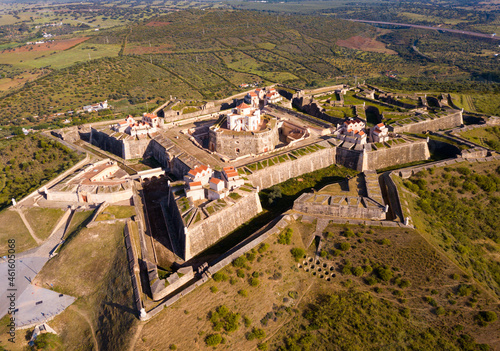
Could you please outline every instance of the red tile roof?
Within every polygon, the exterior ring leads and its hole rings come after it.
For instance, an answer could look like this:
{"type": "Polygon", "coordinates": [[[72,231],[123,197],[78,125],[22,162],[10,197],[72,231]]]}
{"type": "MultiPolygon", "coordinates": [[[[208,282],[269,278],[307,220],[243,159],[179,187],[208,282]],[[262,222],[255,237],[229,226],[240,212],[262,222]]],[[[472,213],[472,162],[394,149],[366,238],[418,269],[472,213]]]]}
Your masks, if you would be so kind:
{"type": "Polygon", "coordinates": [[[226,172],[227,177],[234,177],[239,176],[238,172],[234,171],[228,171],[230,172],[226,172]]]}
{"type": "Polygon", "coordinates": [[[252,107],[250,106],[243,102],[244,103],[242,103],[238,106],[237,107],[237,108],[242,109],[248,108],[252,107]]]}
{"type": "Polygon", "coordinates": [[[200,186],[202,185],[201,181],[195,181],[197,182],[193,182],[189,183],[190,188],[191,187],[196,186],[200,186]]]}
{"type": "Polygon", "coordinates": [[[211,183],[218,184],[223,181],[217,178],[211,178],[210,181],[211,183]]]}

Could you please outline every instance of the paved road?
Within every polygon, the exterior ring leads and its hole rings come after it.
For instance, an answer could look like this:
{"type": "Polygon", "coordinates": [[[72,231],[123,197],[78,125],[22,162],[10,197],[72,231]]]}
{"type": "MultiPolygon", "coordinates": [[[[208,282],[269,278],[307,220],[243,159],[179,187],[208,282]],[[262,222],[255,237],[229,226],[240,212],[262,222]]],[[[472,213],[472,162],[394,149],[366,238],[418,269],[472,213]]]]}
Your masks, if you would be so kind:
{"type": "Polygon", "coordinates": [[[432,30],[436,30],[472,36],[484,38],[488,38],[496,40],[500,40],[500,37],[494,36],[487,34],[475,32],[461,30],[429,26],[413,24],[398,23],[392,22],[374,21],[364,20],[350,19],[346,20],[371,24],[376,24],[391,25],[408,27],[424,29],[432,30]]]}
{"type": "Polygon", "coordinates": [[[75,300],[70,296],[65,296],[59,297],[59,294],[52,291],[31,285],[31,283],[49,259],[51,253],[64,236],[64,232],[67,222],[56,231],[40,246],[16,255],[15,272],[15,286],[10,288],[16,290],[8,290],[8,264],[4,258],[0,258],[0,319],[7,313],[10,303],[9,294],[15,294],[16,308],[20,310],[16,314],[16,326],[29,325],[38,321],[42,322],[43,318],[55,315],[61,312],[75,300]],[[40,305],[35,303],[39,301],[43,301],[40,305]]]}

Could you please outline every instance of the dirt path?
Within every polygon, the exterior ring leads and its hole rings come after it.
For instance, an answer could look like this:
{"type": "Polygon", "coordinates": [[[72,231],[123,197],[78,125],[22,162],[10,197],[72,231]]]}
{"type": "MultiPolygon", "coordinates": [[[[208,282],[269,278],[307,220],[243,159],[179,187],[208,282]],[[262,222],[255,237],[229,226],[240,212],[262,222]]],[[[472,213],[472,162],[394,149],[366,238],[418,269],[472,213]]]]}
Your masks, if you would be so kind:
{"type": "Polygon", "coordinates": [[[36,241],[37,245],[41,245],[43,242],[43,240],[42,240],[36,236],[35,232],[34,232],[26,218],[23,211],[20,209],[15,209],[15,211],[19,214],[25,225],[28,230],[35,241],[36,241]]]}
{"type": "Polygon", "coordinates": [[[135,346],[140,336],[145,323],[140,323],[135,331],[129,347],[129,351],[133,351],[135,350],[135,346]]]}
{"type": "Polygon", "coordinates": [[[97,339],[95,335],[95,331],[90,320],[88,316],[78,308],[74,306],[72,306],[76,312],[82,316],[87,322],[91,330],[93,341],[94,339],[95,350],[98,351],[99,351],[99,348],[97,339]]]}

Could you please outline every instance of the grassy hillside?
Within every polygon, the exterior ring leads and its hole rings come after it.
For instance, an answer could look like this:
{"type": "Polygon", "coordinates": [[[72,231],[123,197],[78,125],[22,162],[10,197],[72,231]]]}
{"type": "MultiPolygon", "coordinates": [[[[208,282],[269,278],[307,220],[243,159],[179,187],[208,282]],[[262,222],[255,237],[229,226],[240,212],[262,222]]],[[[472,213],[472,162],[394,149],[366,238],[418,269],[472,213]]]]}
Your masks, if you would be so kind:
{"type": "Polygon", "coordinates": [[[0,209],[10,205],[12,198],[19,199],[36,190],[43,183],[53,178],[58,174],[69,168],[74,164],[82,157],[65,146],[61,144],[46,138],[38,134],[27,136],[20,136],[9,139],[0,140],[0,164],[2,168],[0,175],[0,209]]]}
{"type": "Polygon", "coordinates": [[[81,349],[82,342],[85,349],[95,348],[93,340],[97,343],[98,349],[113,350],[122,350],[131,336],[137,320],[134,314],[130,275],[128,269],[127,259],[123,236],[124,223],[118,223],[113,225],[107,224],[90,229],[84,228],[73,237],[61,250],[57,256],[46,264],[35,280],[40,284],[53,284],[54,290],[74,296],[78,298],[74,305],[60,315],[55,318],[51,325],[60,333],[65,351],[81,349]]]}
{"type": "MultiPolygon", "coordinates": [[[[414,230],[335,226],[331,224],[323,233],[325,256],[319,259],[320,264],[299,258],[297,263],[291,253],[296,248],[304,248],[303,239],[311,235],[315,227],[314,223],[295,221],[279,235],[270,238],[261,245],[215,275],[213,279],[180,300],[144,325],[140,335],[132,346],[135,350],[186,349],[208,350],[219,341],[216,350],[323,350],[427,349],[436,348],[453,350],[466,349],[489,349],[486,343],[496,347],[494,333],[498,326],[498,321],[480,327],[474,319],[480,310],[499,312],[494,301],[449,261],[437,252],[414,230]],[[350,247],[344,251],[337,249],[342,242],[350,247]]],[[[306,251],[309,258],[313,256],[313,247],[306,251]]]]}
{"type": "Polygon", "coordinates": [[[500,250],[500,223],[497,217],[500,210],[500,161],[479,164],[463,162],[454,167],[438,168],[430,172],[420,172],[404,182],[397,178],[400,183],[404,183],[402,191],[402,196],[409,206],[412,219],[418,229],[427,234],[428,239],[443,250],[465,270],[493,293],[500,297],[500,262],[498,258],[500,250]]]}

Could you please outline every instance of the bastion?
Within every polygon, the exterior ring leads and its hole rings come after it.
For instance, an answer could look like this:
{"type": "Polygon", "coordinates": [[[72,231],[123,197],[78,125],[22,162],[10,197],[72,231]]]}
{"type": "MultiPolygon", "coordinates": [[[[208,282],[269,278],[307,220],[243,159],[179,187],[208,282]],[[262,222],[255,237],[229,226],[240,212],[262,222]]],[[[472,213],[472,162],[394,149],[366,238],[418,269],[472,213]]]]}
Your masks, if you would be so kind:
{"type": "Polygon", "coordinates": [[[255,131],[236,131],[228,129],[226,125],[227,121],[223,121],[219,124],[216,124],[209,128],[209,150],[214,151],[227,157],[233,159],[247,155],[256,155],[274,150],[279,141],[279,123],[275,118],[265,117],[261,127],[255,131]]]}

